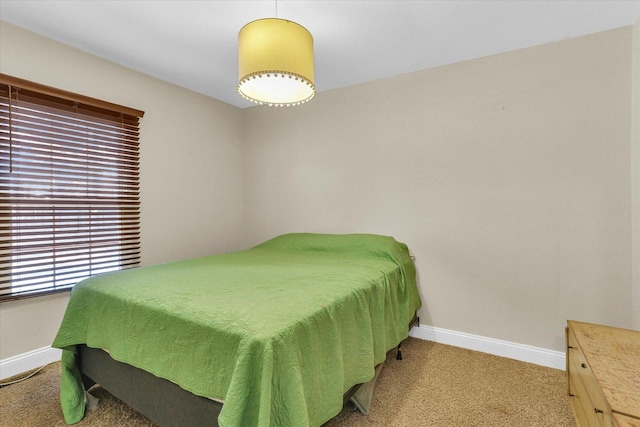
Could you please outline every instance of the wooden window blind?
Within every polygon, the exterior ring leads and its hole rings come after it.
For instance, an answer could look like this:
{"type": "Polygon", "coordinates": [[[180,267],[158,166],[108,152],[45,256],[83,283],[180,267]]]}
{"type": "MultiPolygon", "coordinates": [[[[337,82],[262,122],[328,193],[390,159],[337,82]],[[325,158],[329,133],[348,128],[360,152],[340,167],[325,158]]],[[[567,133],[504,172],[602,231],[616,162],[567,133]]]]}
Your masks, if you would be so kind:
{"type": "Polygon", "coordinates": [[[79,281],[93,275],[138,266],[140,254],[139,174],[139,120],[143,112],[0,74],[0,301],[20,298],[67,290],[79,281]]]}

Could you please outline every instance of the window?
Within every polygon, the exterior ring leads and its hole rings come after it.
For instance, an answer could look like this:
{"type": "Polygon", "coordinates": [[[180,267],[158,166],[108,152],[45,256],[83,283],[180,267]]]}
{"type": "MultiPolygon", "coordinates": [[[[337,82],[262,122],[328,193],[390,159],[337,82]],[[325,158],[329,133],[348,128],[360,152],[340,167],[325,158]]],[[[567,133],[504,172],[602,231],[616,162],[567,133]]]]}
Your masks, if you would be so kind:
{"type": "Polygon", "coordinates": [[[68,290],[80,280],[96,274],[138,266],[140,254],[138,121],[143,112],[97,100],[0,74],[0,301],[68,290]]]}

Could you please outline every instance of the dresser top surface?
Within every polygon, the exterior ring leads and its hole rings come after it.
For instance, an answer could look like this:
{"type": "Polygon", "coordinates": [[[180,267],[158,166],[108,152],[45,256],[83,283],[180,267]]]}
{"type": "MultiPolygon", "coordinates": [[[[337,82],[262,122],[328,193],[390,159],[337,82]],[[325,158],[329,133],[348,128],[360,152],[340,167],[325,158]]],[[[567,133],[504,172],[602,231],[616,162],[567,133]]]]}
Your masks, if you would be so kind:
{"type": "Polygon", "coordinates": [[[640,419],[636,418],[627,417],[627,416],[615,413],[611,413],[614,419],[619,427],[640,427],[640,419]]]}
{"type": "Polygon", "coordinates": [[[611,407],[612,411],[640,418],[640,331],[631,330],[568,320],[568,325],[573,333],[588,364],[606,399],[611,407]]]}

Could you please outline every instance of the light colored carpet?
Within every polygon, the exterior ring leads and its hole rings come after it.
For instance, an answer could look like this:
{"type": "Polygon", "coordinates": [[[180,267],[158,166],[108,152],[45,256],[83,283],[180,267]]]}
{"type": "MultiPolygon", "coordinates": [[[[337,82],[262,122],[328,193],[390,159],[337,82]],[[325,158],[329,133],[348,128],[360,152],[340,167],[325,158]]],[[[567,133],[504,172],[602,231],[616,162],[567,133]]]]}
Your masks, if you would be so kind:
{"type": "MultiPolygon", "coordinates": [[[[568,399],[565,372],[418,339],[409,338],[403,345],[404,361],[395,361],[395,352],[391,352],[379,377],[370,413],[365,417],[358,412],[343,412],[327,424],[331,427],[354,426],[479,426],[496,427],[529,426],[552,427],[575,426],[568,399]]],[[[65,425],[59,403],[60,363],[53,363],[28,380],[0,388],[0,427],[56,427],[65,425]]],[[[89,412],[77,426],[106,427],[150,427],[152,423],[96,385],[91,392],[101,399],[98,408],[89,412]]]]}

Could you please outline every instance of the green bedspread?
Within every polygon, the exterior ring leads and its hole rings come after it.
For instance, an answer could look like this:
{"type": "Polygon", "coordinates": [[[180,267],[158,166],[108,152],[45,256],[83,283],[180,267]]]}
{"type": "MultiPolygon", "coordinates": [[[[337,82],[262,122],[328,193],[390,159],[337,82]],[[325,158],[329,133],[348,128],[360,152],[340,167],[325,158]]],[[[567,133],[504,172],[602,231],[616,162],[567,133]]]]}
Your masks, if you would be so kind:
{"type": "Polygon", "coordinates": [[[52,346],[63,349],[61,391],[61,402],[66,423],[77,423],[84,415],[84,396],[75,358],[75,346],[82,343],[107,350],[114,359],[137,367],[178,384],[194,394],[225,401],[217,422],[222,426],[319,426],[341,411],[343,393],[352,386],[373,379],[375,365],[384,361],[386,352],[408,336],[407,325],[421,304],[415,281],[415,270],[406,246],[390,237],[363,234],[347,235],[286,234],[245,251],[139,268],[96,276],[80,283],[74,288],[61,327],[52,346]]]}

